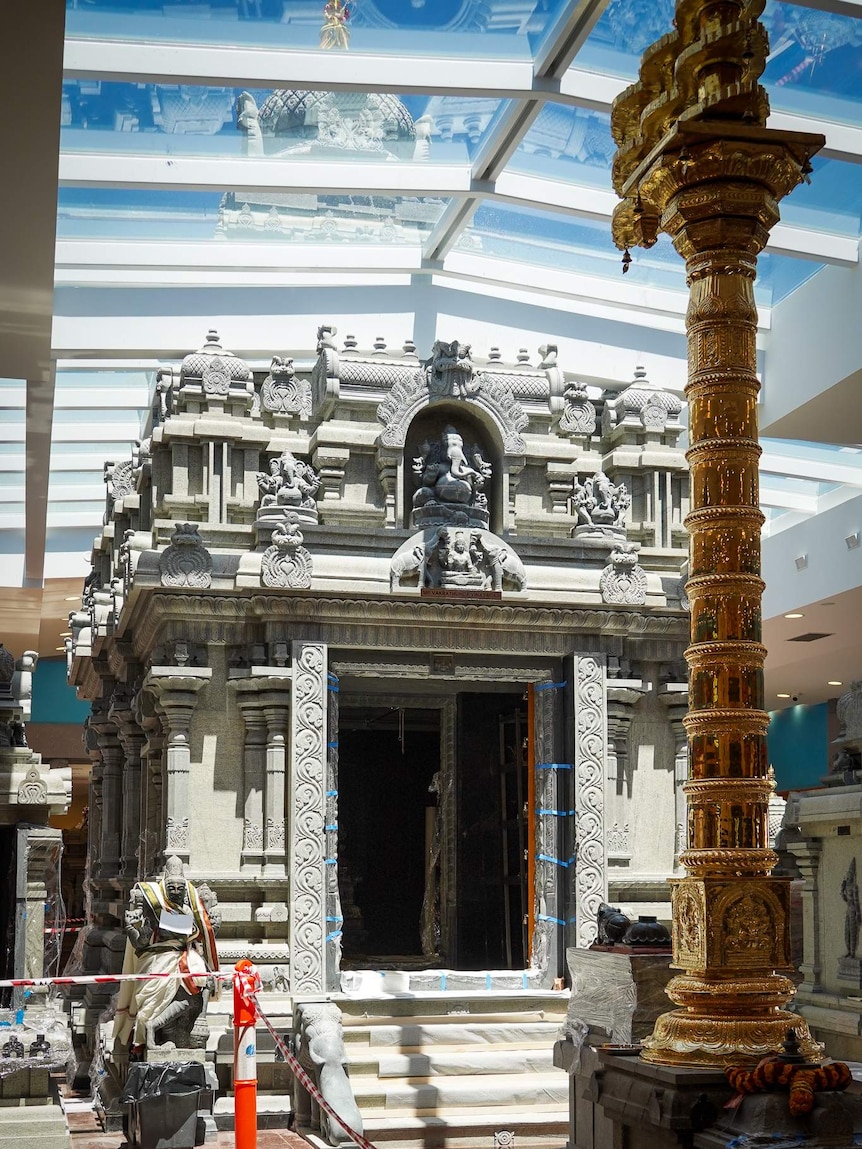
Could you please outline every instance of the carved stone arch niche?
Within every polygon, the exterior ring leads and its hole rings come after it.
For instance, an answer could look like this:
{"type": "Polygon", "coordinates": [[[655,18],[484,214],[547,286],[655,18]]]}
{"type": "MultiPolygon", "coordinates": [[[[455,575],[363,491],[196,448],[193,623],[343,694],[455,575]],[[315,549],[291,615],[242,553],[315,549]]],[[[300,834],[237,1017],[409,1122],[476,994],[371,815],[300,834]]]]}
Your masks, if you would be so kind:
{"type": "Polygon", "coordinates": [[[501,435],[490,418],[482,418],[478,408],[455,402],[441,402],[422,409],[410,423],[405,439],[403,477],[404,486],[403,495],[404,521],[401,525],[407,528],[413,527],[412,514],[413,497],[420,485],[413,469],[413,460],[423,455],[423,446],[438,441],[446,427],[451,426],[461,435],[465,449],[478,448],[484,460],[492,465],[492,472],[484,487],[490,515],[489,529],[498,535],[503,529],[503,447],[501,435]]]}

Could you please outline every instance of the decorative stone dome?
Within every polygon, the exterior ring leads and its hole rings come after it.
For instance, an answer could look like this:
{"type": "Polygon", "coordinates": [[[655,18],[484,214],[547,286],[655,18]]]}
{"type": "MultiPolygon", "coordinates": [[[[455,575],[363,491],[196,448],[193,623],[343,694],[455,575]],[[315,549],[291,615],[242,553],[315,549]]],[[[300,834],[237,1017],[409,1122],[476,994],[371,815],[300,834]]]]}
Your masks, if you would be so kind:
{"type": "Polygon", "coordinates": [[[272,92],[260,107],[259,122],[263,136],[312,140],[337,144],[346,142],[335,138],[342,126],[347,125],[349,134],[356,136],[368,146],[381,145],[383,141],[413,141],[416,135],[413,118],[396,95],[359,92],[331,92],[282,89],[272,92]]]}
{"type": "Polygon", "coordinates": [[[220,344],[218,333],[210,329],[204,346],[198,351],[191,353],[184,358],[180,370],[180,381],[182,386],[188,383],[199,383],[217,376],[226,380],[228,385],[233,382],[245,383],[252,379],[252,373],[247,364],[231,352],[223,349],[220,344]]]}

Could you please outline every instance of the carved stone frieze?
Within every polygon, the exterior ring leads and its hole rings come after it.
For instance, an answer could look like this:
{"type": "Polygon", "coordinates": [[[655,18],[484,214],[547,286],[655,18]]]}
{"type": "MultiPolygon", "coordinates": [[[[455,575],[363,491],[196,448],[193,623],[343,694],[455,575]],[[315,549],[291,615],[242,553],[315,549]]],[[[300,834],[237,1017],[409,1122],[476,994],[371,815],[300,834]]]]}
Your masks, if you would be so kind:
{"type": "Polygon", "coordinates": [[[271,459],[268,472],[258,472],[257,483],[261,497],[257,521],[270,521],[294,516],[294,521],[317,524],[318,518],[316,498],[320,485],[320,478],[313,466],[293,455],[291,451],[284,451],[281,456],[271,459]]]}
{"type": "Polygon", "coordinates": [[[414,535],[398,549],[390,563],[390,582],[393,589],[408,585],[431,588],[522,591],[526,585],[526,574],[523,564],[511,545],[489,531],[469,527],[465,524],[434,527],[414,535]]]}
{"type": "Polygon", "coordinates": [[[187,817],[177,818],[169,816],[166,823],[165,837],[167,850],[187,852],[189,847],[189,821],[187,817]]]}
{"type": "Polygon", "coordinates": [[[576,480],[574,485],[573,506],[578,519],[576,530],[576,537],[584,534],[624,534],[625,516],[631,502],[631,496],[624,484],[614,484],[602,471],[597,474],[586,478],[583,484],[576,480]]]}
{"type": "Polygon", "coordinates": [[[325,991],[325,967],[324,963],[326,899],[325,865],[326,753],[326,647],[317,644],[296,642],[293,646],[293,692],[291,710],[293,759],[291,797],[290,889],[293,912],[291,918],[291,988],[294,993],[325,991]]]}
{"type": "Polygon", "coordinates": [[[595,406],[588,397],[586,386],[580,383],[572,382],[565,386],[563,394],[563,407],[558,426],[561,433],[569,435],[591,435],[595,432],[597,423],[597,415],[595,406]]]}
{"type": "Polygon", "coordinates": [[[296,415],[306,418],[311,414],[312,404],[311,387],[307,380],[297,378],[292,359],[273,356],[269,373],[264,380],[260,392],[260,401],[262,409],[273,414],[296,415]]]}
{"type": "Polygon", "coordinates": [[[48,801],[48,787],[38,768],[34,765],[27,770],[24,778],[19,785],[17,790],[16,801],[18,805],[46,805],[48,801]]]}
{"type": "Polygon", "coordinates": [[[277,524],[272,532],[272,544],[264,551],[261,562],[261,581],[264,586],[276,589],[286,588],[297,589],[308,589],[311,585],[313,564],[311,555],[303,545],[303,536],[299,528],[296,515],[290,511],[285,522],[277,524]]]}
{"type": "Polygon", "coordinates": [[[622,542],[615,545],[611,555],[611,561],[601,572],[599,583],[603,602],[610,604],[633,605],[642,605],[646,602],[647,576],[645,571],[638,563],[637,552],[633,544],[622,542]]]}
{"type": "Polygon", "coordinates": [[[170,544],[160,555],[158,563],[162,587],[170,587],[204,589],[211,585],[212,577],[212,557],[206,549],[200,536],[197,525],[192,523],[181,523],[176,525],[170,544]]]}
{"type": "Polygon", "coordinates": [[[492,372],[490,376],[475,368],[469,356],[469,347],[458,343],[448,344],[439,341],[424,370],[417,370],[406,379],[399,379],[377,410],[378,420],[385,425],[380,439],[383,446],[404,447],[409,426],[416,414],[433,401],[443,398],[456,399],[480,407],[490,415],[499,428],[505,453],[522,454],[526,449],[521,433],[527,425],[529,419],[513,393],[511,384],[504,375],[492,372]]]}

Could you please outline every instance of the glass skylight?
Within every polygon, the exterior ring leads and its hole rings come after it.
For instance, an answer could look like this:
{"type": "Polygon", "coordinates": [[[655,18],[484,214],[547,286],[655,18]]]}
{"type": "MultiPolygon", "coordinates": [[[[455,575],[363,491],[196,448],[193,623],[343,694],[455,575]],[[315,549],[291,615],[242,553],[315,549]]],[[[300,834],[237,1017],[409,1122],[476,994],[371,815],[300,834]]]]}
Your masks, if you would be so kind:
{"type": "Polygon", "coordinates": [[[63,87],[61,148],[65,151],[176,156],[268,157],[296,161],[403,162],[466,164],[484,139],[503,102],[497,98],[382,94],[345,91],[329,92],[282,89],[241,88],[113,82],[87,79],[67,81],[63,87]]]}
{"type": "MultiPolygon", "coordinates": [[[[157,38],[199,43],[260,44],[300,49],[317,48],[322,20],[323,0],[67,0],[67,35],[127,38],[157,38]]],[[[400,53],[421,47],[428,51],[461,56],[498,54],[510,47],[533,48],[547,33],[566,0],[482,0],[428,0],[418,3],[401,0],[352,0],[349,24],[352,50],[400,53]]]]}
{"type": "Polygon", "coordinates": [[[359,192],[346,196],[255,191],[218,193],[159,190],[62,188],[59,194],[57,239],[81,238],[139,240],[153,239],[182,241],[219,240],[227,242],[389,244],[420,244],[440,216],[449,200],[436,197],[403,197],[359,192]]]}

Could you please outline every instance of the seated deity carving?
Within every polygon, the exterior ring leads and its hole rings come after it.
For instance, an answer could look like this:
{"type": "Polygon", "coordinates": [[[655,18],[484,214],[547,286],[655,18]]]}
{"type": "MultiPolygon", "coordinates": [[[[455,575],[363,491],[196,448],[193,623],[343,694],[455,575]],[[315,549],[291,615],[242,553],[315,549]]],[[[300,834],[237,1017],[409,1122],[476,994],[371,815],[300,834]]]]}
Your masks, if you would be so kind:
{"type": "Polygon", "coordinates": [[[129,1046],[132,1059],[143,1060],[148,1048],[205,1048],[208,1031],[206,1016],[208,1000],[217,988],[217,982],[205,975],[219,970],[214,934],[222,921],[215,894],[205,884],[197,888],[184,877],[182,861],[174,856],[167,861],[162,879],[138,882],[132,889],[123,931],[127,937],[123,974],[181,974],[185,977],[123,982],[117,1000],[113,1032],[115,1045],[129,1046]]]}
{"type": "Polygon", "coordinates": [[[316,496],[321,480],[312,466],[297,458],[288,450],[279,457],[271,460],[268,472],[257,472],[257,482],[261,495],[260,510],[267,517],[275,515],[279,517],[293,511],[305,522],[317,522],[316,496]]]}
{"type": "Polygon", "coordinates": [[[471,526],[466,513],[460,510],[450,524],[427,528],[404,543],[392,558],[390,566],[390,584],[393,591],[404,585],[417,585],[421,588],[475,589],[482,591],[523,590],[526,584],[526,574],[519,556],[499,538],[487,530],[471,526]]]}
{"type": "Polygon", "coordinates": [[[418,524],[449,521],[456,512],[466,512],[471,523],[486,526],[489,520],[487,498],[483,489],[492,472],[491,464],[485,461],[476,445],[465,447],[461,434],[453,426],[446,426],[437,442],[422,445],[422,454],[413,460],[413,471],[421,485],[413,497],[414,521],[418,524]]]}
{"type": "Polygon", "coordinates": [[[624,529],[625,512],[631,504],[631,498],[625,484],[615,485],[602,471],[594,476],[588,477],[583,484],[575,480],[573,504],[578,518],[578,526],[603,532],[610,530],[620,531],[624,529]]]}

